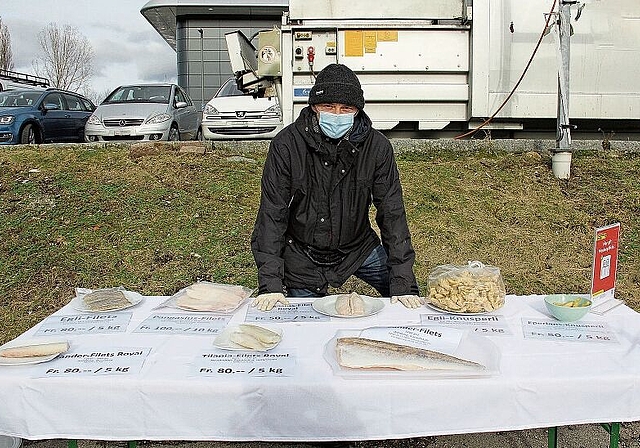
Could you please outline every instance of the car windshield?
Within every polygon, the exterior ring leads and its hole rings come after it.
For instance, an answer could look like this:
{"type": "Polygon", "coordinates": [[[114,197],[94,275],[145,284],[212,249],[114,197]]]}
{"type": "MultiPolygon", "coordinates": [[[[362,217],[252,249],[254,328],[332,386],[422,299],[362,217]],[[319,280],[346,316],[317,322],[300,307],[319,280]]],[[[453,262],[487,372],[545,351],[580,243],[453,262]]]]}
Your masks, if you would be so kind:
{"type": "Polygon", "coordinates": [[[168,104],[171,91],[171,86],[124,86],[117,89],[108,96],[103,102],[103,104],[129,102],[158,103],[163,103],[168,104]]]}
{"type": "Polygon", "coordinates": [[[230,78],[222,85],[215,95],[215,97],[243,96],[245,93],[238,89],[235,78],[230,78]]]}
{"type": "Polygon", "coordinates": [[[31,107],[38,99],[41,95],[41,92],[8,91],[0,92],[0,107],[31,107]]]}

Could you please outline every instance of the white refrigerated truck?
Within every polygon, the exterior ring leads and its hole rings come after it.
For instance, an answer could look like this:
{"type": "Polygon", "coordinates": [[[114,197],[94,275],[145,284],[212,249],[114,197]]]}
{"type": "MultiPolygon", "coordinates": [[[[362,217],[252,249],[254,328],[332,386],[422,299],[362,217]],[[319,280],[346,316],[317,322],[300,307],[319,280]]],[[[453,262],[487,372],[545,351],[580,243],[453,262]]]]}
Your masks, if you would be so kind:
{"type": "MultiPolygon", "coordinates": [[[[523,73],[545,28],[546,19],[554,25],[558,8],[553,0],[398,0],[378,2],[367,0],[334,1],[330,0],[291,0],[280,27],[259,33],[256,45],[238,32],[226,35],[233,69],[242,89],[261,95],[278,93],[284,125],[291,123],[306,104],[315,74],[328,64],[335,62],[347,65],[359,76],[365,95],[367,112],[378,129],[434,136],[454,135],[477,126],[493,114],[507,98],[523,73]]],[[[615,132],[619,135],[638,133],[640,125],[640,0],[558,0],[572,8],[570,47],[570,119],[579,132],[615,132]]],[[[558,75],[559,57],[557,27],[549,26],[517,90],[485,129],[508,135],[523,136],[540,131],[555,131],[558,103],[558,75]]]]}

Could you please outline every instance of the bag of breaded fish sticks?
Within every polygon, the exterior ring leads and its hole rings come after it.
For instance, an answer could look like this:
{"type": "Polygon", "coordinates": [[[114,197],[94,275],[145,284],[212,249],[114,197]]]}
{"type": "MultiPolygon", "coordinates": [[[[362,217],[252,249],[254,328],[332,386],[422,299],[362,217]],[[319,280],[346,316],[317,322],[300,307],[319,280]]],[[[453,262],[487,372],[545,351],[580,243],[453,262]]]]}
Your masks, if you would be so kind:
{"type": "Polygon", "coordinates": [[[504,283],[499,267],[489,266],[477,261],[469,261],[467,265],[439,265],[430,272],[428,279],[428,294],[427,299],[430,304],[445,311],[460,313],[482,313],[494,311],[504,305],[506,292],[504,283]]]}

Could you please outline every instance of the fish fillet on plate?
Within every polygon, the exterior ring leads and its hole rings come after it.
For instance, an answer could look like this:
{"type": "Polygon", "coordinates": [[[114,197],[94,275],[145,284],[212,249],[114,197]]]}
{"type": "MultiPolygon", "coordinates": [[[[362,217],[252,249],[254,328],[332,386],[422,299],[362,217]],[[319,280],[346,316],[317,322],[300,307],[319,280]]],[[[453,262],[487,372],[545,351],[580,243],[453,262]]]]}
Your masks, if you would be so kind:
{"type": "Polygon", "coordinates": [[[13,340],[0,347],[0,365],[11,365],[32,364],[49,361],[53,359],[62,353],[66,352],[69,348],[69,342],[65,340],[13,340]]]}
{"type": "Polygon", "coordinates": [[[384,307],[384,302],[380,299],[357,294],[354,292],[350,294],[331,295],[315,299],[312,303],[312,307],[316,312],[333,317],[344,318],[352,318],[367,317],[375,314],[381,311],[384,307]]]}
{"type": "Polygon", "coordinates": [[[236,326],[227,327],[219,334],[213,342],[213,345],[221,349],[232,350],[267,351],[278,345],[282,339],[282,331],[279,329],[250,324],[240,324],[236,326]]]}
{"type": "Polygon", "coordinates": [[[143,296],[136,292],[128,291],[121,287],[116,287],[112,288],[103,288],[94,290],[82,288],[76,288],[76,296],[70,303],[73,308],[79,311],[95,313],[113,312],[126,309],[137,305],[143,300],[143,296]]]}
{"type": "Polygon", "coordinates": [[[484,370],[485,366],[478,363],[435,351],[365,338],[357,337],[343,337],[336,340],[336,355],[339,364],[344,367],[358,369],[384,369],[407,370],[443,370],[470,371],[484,370]]]}

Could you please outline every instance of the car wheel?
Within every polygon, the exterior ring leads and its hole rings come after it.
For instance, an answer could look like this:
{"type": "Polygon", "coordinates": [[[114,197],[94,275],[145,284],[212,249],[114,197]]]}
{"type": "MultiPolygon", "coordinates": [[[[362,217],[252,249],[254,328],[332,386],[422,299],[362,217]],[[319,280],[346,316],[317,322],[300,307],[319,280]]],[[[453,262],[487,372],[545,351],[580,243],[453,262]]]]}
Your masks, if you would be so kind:
{"type": "Polygon", "coordinates": [[[37,133],[34,124],[27,124],[22,130],[20,136],[20,144],[37,144],[37,133]]]}
{"type": "Polygon", "coordinates": [[[179,131],[176,125],[174,123],[170,128],[168,136],[168,141],[178,141],[180,140],[179,131]]]}

